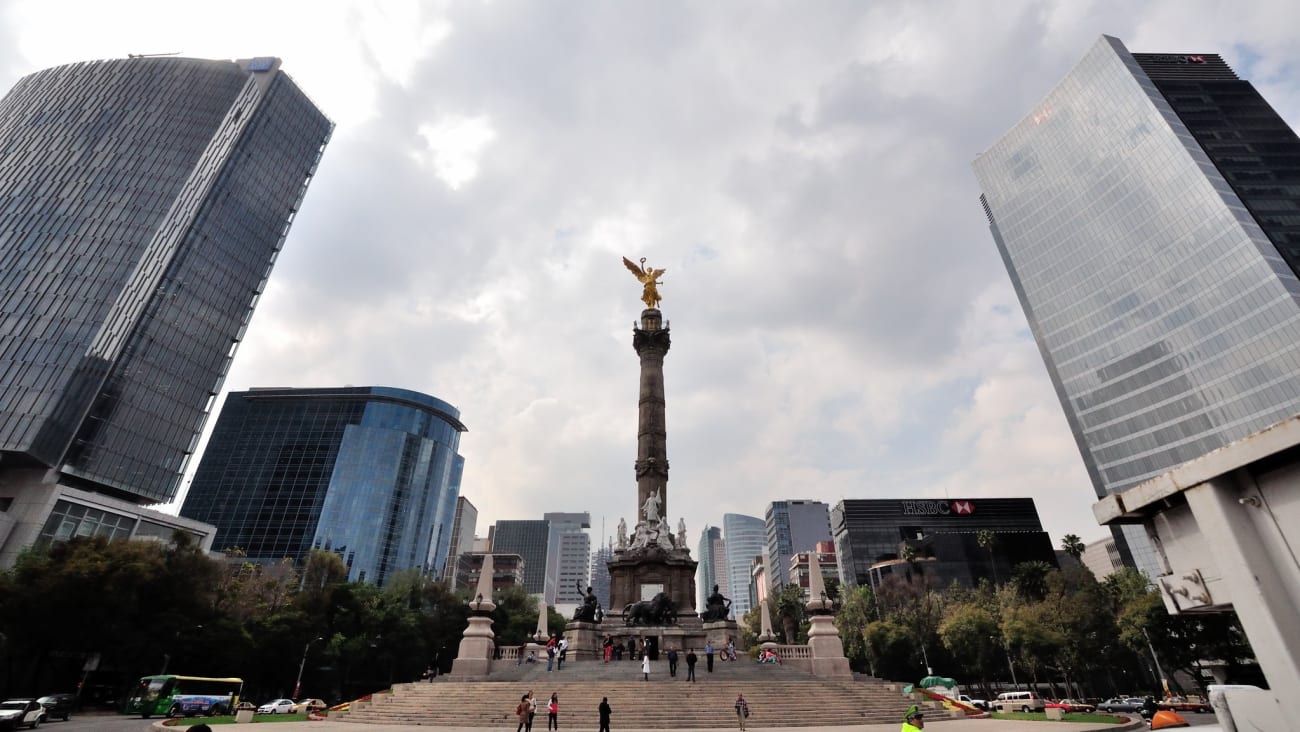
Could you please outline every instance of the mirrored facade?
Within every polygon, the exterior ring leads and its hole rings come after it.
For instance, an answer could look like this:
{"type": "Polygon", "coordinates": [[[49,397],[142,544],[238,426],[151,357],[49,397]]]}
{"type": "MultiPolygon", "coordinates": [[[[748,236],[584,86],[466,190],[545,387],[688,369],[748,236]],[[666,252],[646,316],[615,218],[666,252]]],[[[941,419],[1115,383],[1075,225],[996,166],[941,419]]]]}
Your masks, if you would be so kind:
{"type": "Polygon", "coordinates": [[[180,476],[333,127],[271,57],[229,62],[181,58],[133,58],[73,64],[45,70],[23,78],[0,102],[0,451],[9,464],[54,467],[76,485],[140,503],[166,502],[175,497],[180,476]]]}
{"type": "Polygon", "coordinates": [[[411,568],[440,576],[448,555],[463,462],[457,453],[462,425],[457,410],[442,400],[413,391],[383,387],[350,387],[318,389],[257,389],[228,395],[180,514],[218,527],[214,550],[241,549],[250,559],[272,562],[285,558],[301,559],[312,548],[338,553],[349,569],[349,580],[381,584],[394,573],[411,568]]]}
{"type": "Polygon", "coordinates": [[[740,618],[757,604],[752,588],[752,570],[755,557],[765,556],[766,540],[765,521],[761,518],[727,512],[723,517],[723,534],[726,556],[726,571],[731,591],[733,617],[740,618]]]}
{"type": "MultiPolygon", "coordinates": [[[[1294,266],[1297,223],[1278,212],[1300,208],[1300,143],[1254,89],[1213,54],[1131,54],[1118,39],[1105,36],[1035,109],[973,162],[993,236],[1021,302],[1098,495],[1118,492],[1300,412],[1300,286],[1294,266]]],[[[1165,573],[1144,531],[1128,526],[1116,536],[1122,552],[1151,574],[1165,573]]]]}

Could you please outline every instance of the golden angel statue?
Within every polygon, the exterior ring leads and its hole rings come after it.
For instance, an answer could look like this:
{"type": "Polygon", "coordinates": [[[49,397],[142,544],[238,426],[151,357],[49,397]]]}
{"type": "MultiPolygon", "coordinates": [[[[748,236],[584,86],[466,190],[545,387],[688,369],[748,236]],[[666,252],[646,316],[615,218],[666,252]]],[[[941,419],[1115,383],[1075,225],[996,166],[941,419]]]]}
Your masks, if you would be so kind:
{"type": "Polygon", "coordinates": [[[656,308],[661,299],[657,291],[658,279],[665,273],[667,269],[656,269],[645,267],[646,258],[640,258],[641,267],[624,257],[622,261],[625,265],[644,286],[642,298],[648,308],[656,308]]]}

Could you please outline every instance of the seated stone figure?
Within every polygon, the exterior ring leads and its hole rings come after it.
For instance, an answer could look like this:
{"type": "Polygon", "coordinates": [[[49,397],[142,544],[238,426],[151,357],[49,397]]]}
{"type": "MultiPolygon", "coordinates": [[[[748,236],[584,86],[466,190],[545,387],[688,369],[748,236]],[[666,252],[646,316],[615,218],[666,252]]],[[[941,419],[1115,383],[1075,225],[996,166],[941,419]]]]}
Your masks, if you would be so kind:
{"type": "Polygon", "coordinates": [[[716,583],[713,587],[713,593],[707,598],[705,611],[700,614],[702,621],[706,622],[726,620],[729,615],[729,611],[731,600],[722,595],[719,590],[719,586],[716,583]]]}
{"type": "MultiPolygon", "coordinates": [[[[591,586],[588,586],[585,593],[583,605],[579,606],[574,613],[573,620],[587,622],[599,623],[601,619],[601,615],[599,602],[591,586]]],[[[582,592],[580,581],[577,585],[579,592],[582,592]]]]}

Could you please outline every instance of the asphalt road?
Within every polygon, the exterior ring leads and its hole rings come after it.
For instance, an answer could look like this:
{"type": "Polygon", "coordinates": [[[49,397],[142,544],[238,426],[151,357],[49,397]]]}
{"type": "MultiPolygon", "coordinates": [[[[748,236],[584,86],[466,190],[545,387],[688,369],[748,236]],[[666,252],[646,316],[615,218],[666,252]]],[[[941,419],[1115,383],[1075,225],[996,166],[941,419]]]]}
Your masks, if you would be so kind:
{"type": "Polygon", "coordinates": [[[142,732],[152,729],[151,725],[154,720],[145,720],[137,716],[127,716],[116,714],[104,714],[95,713],[88,715],[73,715],[69,721],[53,720],[43,723],[39,729],[51,732],[142,732]]]}

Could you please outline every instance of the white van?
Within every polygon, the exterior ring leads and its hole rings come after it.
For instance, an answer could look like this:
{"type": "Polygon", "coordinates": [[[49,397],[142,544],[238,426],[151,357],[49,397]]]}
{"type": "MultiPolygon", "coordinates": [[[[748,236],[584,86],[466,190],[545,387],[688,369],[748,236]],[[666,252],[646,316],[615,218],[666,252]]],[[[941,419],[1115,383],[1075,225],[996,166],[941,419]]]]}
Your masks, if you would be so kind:
{"type": "Polygon", "coordinates": [[[1033,691],[1017,691],[1000,693],[993,704],[995,710],[1001,712],[1030,712],[1045,711],[1045,701],[1033,691]]]}

